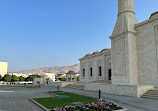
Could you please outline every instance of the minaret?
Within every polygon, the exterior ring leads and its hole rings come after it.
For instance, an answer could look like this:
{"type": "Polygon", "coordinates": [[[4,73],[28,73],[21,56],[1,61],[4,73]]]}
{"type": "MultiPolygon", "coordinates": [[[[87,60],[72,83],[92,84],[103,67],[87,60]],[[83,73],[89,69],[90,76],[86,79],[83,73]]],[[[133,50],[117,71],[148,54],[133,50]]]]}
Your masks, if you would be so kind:
{"type": "Polygon", "coordinates": [[[131,31],[135,31],[134,26],[136,23],[137,25],[137,21],[134,10],[134,0],[118,0],[118,16],[116,24],[112,35],[116,35],[122,33],[120,32],[131,31]]]}
{"type": "Polygon", "coordinates": [[[134,27],[135,24],[137,24],[137,20],[135,16],[134,7],[134,0],[118,0],[118,12],[117,21],[115,25],[114,30],[111,37],[110,36],[111,41],[112,57],[112,84],[123,85],[137,85],[138,83],[137,61],[136,39],[136,35],[137,33],[134,27]]]}

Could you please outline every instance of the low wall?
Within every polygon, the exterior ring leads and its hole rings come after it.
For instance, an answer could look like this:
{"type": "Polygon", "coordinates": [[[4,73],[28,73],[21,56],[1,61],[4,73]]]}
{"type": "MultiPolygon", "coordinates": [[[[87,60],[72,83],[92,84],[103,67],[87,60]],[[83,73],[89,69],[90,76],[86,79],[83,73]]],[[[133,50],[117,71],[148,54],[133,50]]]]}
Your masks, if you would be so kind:
{"type": "Polygon", "coordinates": [[[111,84],[99,83],[93,83],[89,84],[85,84],[84,89],[84,90],[95,91],[101,90],[102,93],[106,93],[110,94],[121,95],[127,96],[138,97],[138,98],[140,97],[148,91],[154,89],[154,86],[141,86],[137,85],[139,86],[125,85],[115,85],[111,84]]]}
{"type": "Polygon", "coordinates": [[[38,81],[39,83],[40,84],[42,85],[45,84],[45,79],[43,78],[34,78],[33,80],[33,84],[36,85],[38,85],[38,81]]]}
{"type": "Polygon", "coordinates": [[[49,84],[49,86],[53,86],[58,87],[56,86],[63,87],[64,87],[70,84],[73,84],[73,82],[51,82],[53,83],[49,84]]]}

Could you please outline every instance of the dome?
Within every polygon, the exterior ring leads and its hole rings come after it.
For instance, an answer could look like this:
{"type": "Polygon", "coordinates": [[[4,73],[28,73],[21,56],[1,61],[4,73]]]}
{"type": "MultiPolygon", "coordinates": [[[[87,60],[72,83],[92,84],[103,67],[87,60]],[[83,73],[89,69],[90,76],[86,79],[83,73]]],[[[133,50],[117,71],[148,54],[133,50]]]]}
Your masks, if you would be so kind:
{"type": "Polygon", "coordinates": [[[150,18],[158,18],[158,11],[156,12],[152,14],[151,14],[150,18]]]}
{"type": "Polygon", "coordinates": [[[66,73],[67,74],[77,74],[73,71],[71,70],[66,73]]]}
{"type": "Polygon", "coordinates": [[[95,52],[92,53],[94,54],[101,53],[99,51],[95,51],[95,52]]]}
{"type": "Polygon", "coordinates": [[[89,54],[85,55],[85,57],[92,55],[90,52],[89,54]]]}
{"type": "Polygon", "coordinates": [[[103,49],[102,48],[101,52],[106,50],[110,50],[107,48],[103,49]]]}

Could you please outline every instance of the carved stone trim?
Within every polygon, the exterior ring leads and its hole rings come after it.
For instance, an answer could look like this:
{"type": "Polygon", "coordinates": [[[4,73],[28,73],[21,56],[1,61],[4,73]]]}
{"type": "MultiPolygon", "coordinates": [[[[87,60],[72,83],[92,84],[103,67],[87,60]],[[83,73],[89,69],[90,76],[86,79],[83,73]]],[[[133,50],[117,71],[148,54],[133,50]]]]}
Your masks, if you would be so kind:
{"type": "Polygon", "coordinates": [[[119,34],[110,36],[109,38],[112,39],[116,38],[115,39],[117,38],[120,39],[126,37],[121,35],[129,34],[128,33],[136,35],[137,33],[137,31],[125,31],[127,32],[123,32],[119,34]]]}
{"type": "MultiPolygon", "coordinates": [[[[157,67],[157,73],[158,71],[158,25],[154,26],[155,39],[155,45],[156,51],[156,55],[157,67]]],[[[158,74],[157,77],[158,79],[158,74]]]]}
{"type": "Polygon", "coordinates": [[[100,53],[86,57],[81,58],[78,60],[82,61],[80,60],[85,60],[91,58],[104,55],[111,55],[111,50],[108,50],[108,51],[100,53]]]}
{"type": "Polygon", "coordinates": [[[137,24],[135,24],[135,28],[139,27],[146,24],[154,21],[158,19],[158,18],[151,18],[147,20],[137,24]]]}
{"type": "Polygon", "coordinates": [[[116,16],[122,15],[120,14],[127,12],[132,12],[135,16],[135,12],[130,10],[126,10],[121,12],[116,16]]]}

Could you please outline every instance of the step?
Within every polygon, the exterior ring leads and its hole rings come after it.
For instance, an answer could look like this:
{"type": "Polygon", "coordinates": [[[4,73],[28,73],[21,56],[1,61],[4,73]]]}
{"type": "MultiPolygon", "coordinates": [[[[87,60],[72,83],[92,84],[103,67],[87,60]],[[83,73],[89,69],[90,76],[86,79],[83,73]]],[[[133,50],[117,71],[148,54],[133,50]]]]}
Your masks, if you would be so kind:
{"type": "Polygon", "coordinates": [[[158,90],[154,89],[156,90],[148,90],[151,91],[158,91],[158,90]]]}
{"type": "Polygon", "coordinates": [[[67,85],[66,88],[70,88],[77,89],[84,89],[84,85],[80,85],[70,84],[71,85],[67,85]]]}
{"type": "Polygon", "coordinates": [[[147,98],[158,99],[158,90],[150,90],[141,97],[143,98],[147,98]]]}
{"type": "Polygon", "coordinates": [[[147,92],[158,92],[158,90],[150,90],[147,92]]]}
{"type": "Polygon", "coordinates": [[[148,94],[145,94],[141,97],[149,97],[147,98],[151,97],[158,98],[158,94],[152,94],[146,93],[148,94]]]}
{"type": "Polygon", "coordinates": [[[158,97],[158,94],[156,95],[155,95],[146,94],[142,96],[154,96],[158,97]]]}
{"type": "Polygon", "coordinates": [[[154,95],[147,94],[143,95],[144,96],[158,96],[158,95],[154,95]]]}
{"type": "Polygon", "coordinates": [[[158,92],[148,92],[146,93],[156,94],[157,93],[158,95],[158,92]]]}
{"type": "Polygon", "coordinates": [[[158,97],[150,96],[142,96],[142,98],[147,98],[158,99],[158,97]]]}
{"type": "Polygon", "coordinates": [[[144,95],[148,94],[151,95],[158,95],[158,93],[145,93],[144,95]]]}

